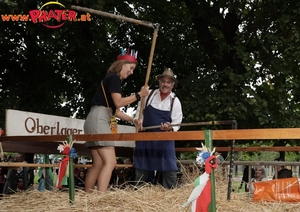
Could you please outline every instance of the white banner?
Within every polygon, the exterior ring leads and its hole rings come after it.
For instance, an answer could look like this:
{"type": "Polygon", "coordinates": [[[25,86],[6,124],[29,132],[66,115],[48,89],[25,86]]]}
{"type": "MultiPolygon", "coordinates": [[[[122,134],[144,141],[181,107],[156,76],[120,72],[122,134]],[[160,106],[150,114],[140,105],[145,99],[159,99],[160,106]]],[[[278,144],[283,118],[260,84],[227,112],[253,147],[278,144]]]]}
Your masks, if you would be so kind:
{"type": "Polygon", "coordinates": [[[80,134],[84,134],[83,129],[84,120],[63,117],[36,113],[28,112],[21,111],[8,109],[6,112],[6,135],[9,136],[35,135],[57,135],[80,134]]]}
{"type": "MultiPolygon", "coordinates": [[[[84,134],[83,127],[85,120],[64,117],[51,115],[21,111],[17,110],[7,109],[6,112],[6,121],[5,132],[7,136],[15,136],[38,135],[66,135],[70,134],[74,135],[79,134],[84,134]]],[[[128,126],[124,125],[118,125],[118,133],[135,133],[135,127],[128,126]]],[[[134,147],[134,141],[127,141],[129,142],[124,142],[124,146],[134,147]]]]}

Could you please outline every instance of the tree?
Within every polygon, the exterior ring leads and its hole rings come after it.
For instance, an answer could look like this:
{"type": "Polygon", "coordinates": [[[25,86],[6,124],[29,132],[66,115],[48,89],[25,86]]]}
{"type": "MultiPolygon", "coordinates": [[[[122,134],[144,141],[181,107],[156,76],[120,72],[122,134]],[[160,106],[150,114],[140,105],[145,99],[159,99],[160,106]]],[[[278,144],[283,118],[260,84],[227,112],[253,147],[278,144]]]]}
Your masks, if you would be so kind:
{"type": "MultiPolygon", "coordinates": [[[[184,122],[220,120],[236,120],[240,128],[261,128],[294,127],[299,126],[299,23],[300,2],[282,2],[277,0],[263,1],[259,0],[245,1],[168,0],[155,2],[147,0],[124,2],[113,0],[107,2],[99,1],[79,0],[62,2],[68,8],[72,4],[121,15],[128,17],[160,24],[149,84],[152,88],[157,86],[156,75],[161,73],[166,66],[173,69],[179,81],[175,91],[182,103],[184,114],[184,122]]],[[[1,76],[1,85],[0,106],[3,110],[9,108],[66,116],[70,116],[78,109],[77,118],[84,118],[88,112],[91,100],[96,88],[105,74],[108,67],[119,52],[119,48],[129,46],[139,51],[139,62],[134,74],[124,83],[124,95],[136,92],[144,83],[153,33],[153,29],[142,26],[92,14],[92,21],[68,23],[58,30],[48,29],[38,24],[18,22],[0,22],[0,27],[4,29],[0,35],[0,44],[1,76]]],[[[24,13],[45,3],[41,1],[19,2],[10,6],[11,1],[1,1],[0,13],[24,13]]],[[[0,120],[4,124],[4,114],[0,114],[0,120]]],[[[215,130],[228,126],[213,126],[215,130]]],[[[275,145],[281,144],[274,140],[275,145]]],[[[294,142],[286,141],[282,144],[294,142]]]]}

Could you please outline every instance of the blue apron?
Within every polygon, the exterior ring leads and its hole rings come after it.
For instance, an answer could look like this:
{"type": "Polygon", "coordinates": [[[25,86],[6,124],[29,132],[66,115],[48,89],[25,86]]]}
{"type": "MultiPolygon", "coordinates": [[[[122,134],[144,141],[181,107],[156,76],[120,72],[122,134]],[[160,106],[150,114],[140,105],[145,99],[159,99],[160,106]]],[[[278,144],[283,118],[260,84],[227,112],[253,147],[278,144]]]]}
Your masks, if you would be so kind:
{"type": "MultiPolygon", "coordinates": [[[[136,141],[136,146],[134,154],[134,167],[137,169],[146,170],[153,171],[151,170],[164,171],[177,171],[178,169],[176,162],[175,147],[175,143],[173,139],[169,141],[136,141]]],[[[143,126],[145,127],[159,125],[162,123],[169,122],[171,123],[171,111],[163,111],[156,109],[149,104],[149,105],[145,107],[143,115],[144,115],[143,122],[143,126]]],[[[155,129],[151,129],[145,131],[147,132],[161,132],[160,128],[155,129]]]]}

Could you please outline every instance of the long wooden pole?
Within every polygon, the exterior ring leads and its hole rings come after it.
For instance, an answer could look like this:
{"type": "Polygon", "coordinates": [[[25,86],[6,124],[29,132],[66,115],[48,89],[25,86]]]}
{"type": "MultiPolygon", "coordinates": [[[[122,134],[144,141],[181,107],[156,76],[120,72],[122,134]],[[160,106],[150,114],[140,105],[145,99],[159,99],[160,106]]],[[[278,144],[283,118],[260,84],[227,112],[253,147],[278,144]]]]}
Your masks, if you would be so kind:
{"type": "MultiPolygon", "coordinates": [[[[159,24],[156,24],[155,26],[153,35],[151,48],[150,53],[148,64],[147,71],[146,75],[145,82],[144,86],[148,86],[148,84],[150,76],[151,70],[153,59],[154,53],[157,37],[159,26],[159,24]]],[[[139,113],[138,119],[141,119],[142,117],[143,112],[145,105],[145,98],[144,96],[141,100],[141,103],[139,113]]]]}
{"type": "MultiPolygon", "coordinates": [[[[154,28],[154,31],[153,35],[151,48],[150,53],[147,70],[145,82],[144,86],[148,86],[151,70],[153,59],[154,52],[159,28],[159,24],[157,23],[153,23],[139,20],[131,18],[127,18],[127,17],[101,11],[83,7],[72,5],[71,8],[72,9],[89,13],[103,16],[125,21],[145,26],[154,28]]],[[[145,104],[145,97],[143,97],[141,101],[141,105],[140,107],[138,119],[141,119],[145,104]]],[[[138,129],[135,130],[138,131],[138,129]]]]}
{"type": "Polygon", "coordinates": [[[155,25],[157,25],[150,22],[143,21],[131,18],[125,17],[126,16],[116,15],[111,13],[105,12],[98,10],[96,10],[89,8],[73,5],[71,5],[71,9],[73,9],[75,10],[89,13],[106,17],[112,18],[129,22],[145,26],[153,28],[155,28],[155,25]]]}

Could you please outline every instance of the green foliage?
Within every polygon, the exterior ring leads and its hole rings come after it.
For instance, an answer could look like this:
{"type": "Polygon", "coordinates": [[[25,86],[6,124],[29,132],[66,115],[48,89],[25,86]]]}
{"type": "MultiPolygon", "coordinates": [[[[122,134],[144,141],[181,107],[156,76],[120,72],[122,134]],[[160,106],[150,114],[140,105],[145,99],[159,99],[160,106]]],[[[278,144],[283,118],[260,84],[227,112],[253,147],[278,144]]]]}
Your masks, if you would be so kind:
{"type": "MultiPolygon", "coordinates": [[[[129,2],[112,0],[104,2],[87,0],[72,1],[67,0],[60,2],[68,8],[73,4],[137,19],[160,24],[151,71],[149,86],[153,88],[157,86],[156,75],[161,73],[166,66],[173,69],[179,81],[174,90],[181,101],[184,114],[184,122],[192,122],[218,120],[236,120],[239,128],[264,128],[299,127],[300,75],[299,65],[300,51],[299,21],[300,1],[289,2],[272,0],[268,1],[222,1],[188,0],[157,1],[139,0],[129,2]]],[[[124,82],[123,91],[125,95],[136,92],[144,83],[152,41],[153,32],[152,28],[92,14],[92,21],[69,23],[58,29],[49,29],[40,24],[34,24],[30,22],[10,22],[0,21],[0,61],[1,65],[0,70],[0,127],[5,124],[4,110],[8,108],[64,116],[71,116],[77,111],[77,118],[85,118],[89,110],[92,97],[107,69],[119,53],[119,48],[130,46],[139,51],[138,65],[133,75],[124,82]]],[[[0,14],[28,14],[29,10],[39,8],[45,1],[0,1],[0,14]]],[[[219,126],[215,129],[228,129],[228,126],[219,126]]],[[[293,141],[286,142],[294,145],[293,141]]]]}
{"type": "Polygon", "coordinates": [[[184,152],[180,154],[180,160],[195,160],[196,162],[197,152],[184,152]]]}
{"type": "Polygon", "coordinates": [[[277,152],[269,152],[265,151],[263,152],[238,152],[235,156],[235,160],[246,161],[274,161],[274,159],[279,157],[279,153],[277,152]]]}

